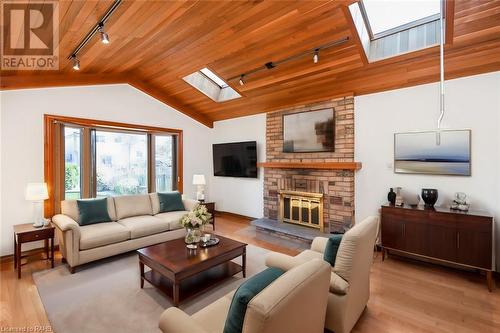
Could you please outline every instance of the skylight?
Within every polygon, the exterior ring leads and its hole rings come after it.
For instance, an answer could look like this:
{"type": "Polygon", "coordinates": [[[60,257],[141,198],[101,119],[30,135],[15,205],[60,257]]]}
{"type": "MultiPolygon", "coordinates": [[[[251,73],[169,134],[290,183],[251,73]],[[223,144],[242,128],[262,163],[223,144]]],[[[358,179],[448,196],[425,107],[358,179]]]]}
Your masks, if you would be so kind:
{"type": "Polygon", "coordinates": [[[399,27],[411,24],[438,15],[440,12],[441,0],[362,0],[369,25],[374,36],[399,27]]]}
{"type": "Polygon", "coordinates": [[[221,88],[224,88],[228,86],[226,82],[219,77],[209,69],[205,67],[199,71],[204,74],[221,88]]]}
{"type": "Polygon", "coordinates": [[[183,78],[186,82],[211,99],[216,102],[223,102],[242,97],[241,95],[231,87],[222,79],[206,67],[188,75],[183,78]]]}

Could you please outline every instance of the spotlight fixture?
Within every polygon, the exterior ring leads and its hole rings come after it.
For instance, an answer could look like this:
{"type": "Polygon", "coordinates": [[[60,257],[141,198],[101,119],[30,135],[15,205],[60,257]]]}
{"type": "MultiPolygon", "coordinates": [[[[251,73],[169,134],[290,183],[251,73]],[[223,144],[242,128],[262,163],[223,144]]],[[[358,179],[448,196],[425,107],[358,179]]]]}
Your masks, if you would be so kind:
{"type": "Polygon", "coordinates": [[[319,59],[319,49],[315,49],[314,52],[313,61],[315,64],[318,63],[319,59]]]}
{"type": "Polygon", "coordinates": [[[73,61],[73,66],[71,67],[75,70],[80,70],[80,62],[76,56],[77,55],[74,55],[71,57],[73,61]]]}
{"type": "Polygon", "coordinates": [[[104,25],[103,23],[99,23],[99,27],[98,30],[100,34],[102,44],[109,44],[110,42],[108,34],[104,31],[104,25]]]}
{"type": "Polygon", "coordinates": [[[241,75],[239,80],[239,84],[242,86],[245,84],[244,77],[246,75],[242,74],[244,75],[241,75]]]}

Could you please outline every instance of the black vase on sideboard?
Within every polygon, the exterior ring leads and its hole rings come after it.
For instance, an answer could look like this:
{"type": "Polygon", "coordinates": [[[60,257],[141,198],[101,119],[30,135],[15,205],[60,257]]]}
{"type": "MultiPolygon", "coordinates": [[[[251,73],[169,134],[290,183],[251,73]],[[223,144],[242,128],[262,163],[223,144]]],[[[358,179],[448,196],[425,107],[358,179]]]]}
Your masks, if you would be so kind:
{"type": "Polygon", "coordinates": [[[433,207],[436,202],[437,202],[438,196],[438,190],[436,189],[422,189],[421,195],[422,199],[424,202],[426,207],[433,207]]]}
{"type": "Polygon", "coordinates": [[[396,194],[393,189],[394,188],[390,188],[390,190],[387,196],[388,201],[393,205],[395,204],[396,198],[396,194]]]}

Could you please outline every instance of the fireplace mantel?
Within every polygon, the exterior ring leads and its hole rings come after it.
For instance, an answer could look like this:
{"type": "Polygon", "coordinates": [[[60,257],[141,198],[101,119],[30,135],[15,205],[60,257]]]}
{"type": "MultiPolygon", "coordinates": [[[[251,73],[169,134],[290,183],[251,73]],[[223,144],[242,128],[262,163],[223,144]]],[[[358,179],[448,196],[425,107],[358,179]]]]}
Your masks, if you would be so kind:
{"type": "Polygon", "coordinates": [[[363,163],[359,162],[261,162],[256,164],[259,167],[268,168],[291,169],[319,169],[340,170],[352,170],[356,171],[361,169],[363,163]]]}

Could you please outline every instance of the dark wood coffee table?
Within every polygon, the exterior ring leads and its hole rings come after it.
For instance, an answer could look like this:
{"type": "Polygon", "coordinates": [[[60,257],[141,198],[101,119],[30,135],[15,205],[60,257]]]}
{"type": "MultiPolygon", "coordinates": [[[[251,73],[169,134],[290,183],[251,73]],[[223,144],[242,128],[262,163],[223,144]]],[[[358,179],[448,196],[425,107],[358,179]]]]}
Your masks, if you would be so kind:
{"type": "Polygon", "coordinates": [[[173,300],[174,306],[178,306],[180,302],[199,294],[240,272],[246,277],[246,248],[247,244],[217,235],[220,241],[218,245],[211,247],[192,250],[187,249],[183,238],[169,241],[137,250],[139,260],[141,279],[140,285],[143,289],[144,279],[173,300]],[[236,264],[230,260],[242,256],[242,265],[236,264]],[[152,269],[146,273],[143,266],[147,266],[152,269]]]}

